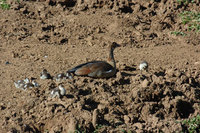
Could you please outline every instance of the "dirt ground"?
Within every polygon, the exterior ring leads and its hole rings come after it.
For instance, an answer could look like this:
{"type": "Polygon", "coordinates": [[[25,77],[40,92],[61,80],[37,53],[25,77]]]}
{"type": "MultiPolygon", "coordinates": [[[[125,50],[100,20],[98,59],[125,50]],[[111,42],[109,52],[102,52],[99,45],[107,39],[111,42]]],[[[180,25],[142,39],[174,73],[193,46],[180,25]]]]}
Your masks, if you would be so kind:
{"type": "Polygon", "coordinates": [[[200,12],[200,6],[198,2],[186,5],[182,4],[178,4],[175,0],[149,0],[145,1],[137,0],[132,1],[128,0],[116,1],[118,0],[50,0],[46,1],[42,0],[37,1],[31,0],[20,0],[20,2],[14,1],[8,1],[11,6],[10,10],[4,10],[0,9],[0,107],[0,133],[56,133],[79,132],[111,132],[115,133],[122,132],[162,132],[166,133],[175,132],[187,132],[185,126],[179,121],[196,116],[200,111],[200,34],[194,31],[188,31],[186,26],[182,24],[179,16],[180,12],[194,10],[200,12]],[[87,77],[76,77],[57,82],[53,79],[48,79],[44,80],[40,79],[40,74],[44,68],[53,76],[59,73],[64,73],[69,69],[77,65],[88,61],[97,60],[106,60],[108,55],[108,45],[115,41],[122,46],[114,51],[118,71],[114,77],[107,79],[95,79],[87,77]],[[35,78],[35,81],[41,86],[23,90],[19,89],[14,86],[14,81],[25,79],[26,78],[35,78]],[[66,95],[60,98],[56,97],[52,98],[50,94],[53,88],[57,87],[61,83],[66,89],[66,95]],[[149,68],[147,72],[138,70],[138,65],[142,60],[146,60],[149,64],[149,68]],[[185,36],[180,36],[170,35],[171,31],[182,31],[188,34],[185,36]]]}

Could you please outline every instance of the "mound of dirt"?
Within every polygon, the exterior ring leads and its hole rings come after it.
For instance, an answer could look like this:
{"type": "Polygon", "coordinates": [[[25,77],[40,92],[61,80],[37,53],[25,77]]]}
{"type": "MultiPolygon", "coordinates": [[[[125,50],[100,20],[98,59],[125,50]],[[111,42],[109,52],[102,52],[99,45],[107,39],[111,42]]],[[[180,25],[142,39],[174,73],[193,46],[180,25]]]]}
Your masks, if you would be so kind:
{"type": "Polygon", "coordinates": [[[19,2],[15,1],[7,1],[11,6],[9,10],[0,9],[0,63],[1,67],[0,72],[0,101],[0,132],[19,133],[17,132],[46,133],[87,132],[187,132],[187,130],[180,121],[193,117],[199,114],[200,110],[200,59],[200,47],[199,49],[200,40],[199,33],[194,31],[189,31],[187,27],[182,24],[179,14],[184,11],[196,11],[200,13],[199,2],[184,4],[169,0],[153,0],[143,1],[137,0],[133,1],[127,0],[47,0],[33,0],[31,1],[23,0],[19,2]],[[97,60],[106,60],[108,52],[107,46],[114,41],[123,45],[114,52],[118,70],[116,76],[106,79],[95,79],[87,77],[76,77],[63,79],[58,81],[53,78],[45,79],[40,79],[40,74],[44,68],[53,76],[62,73],[66,73],[67,70],[77,65],[88,61],[97,60]],[[15,87],[14,81],[25,79],[26,78],[32,79],[40,85],[38,86],[31,86],[24,90],[15,87]],[[66,95],[58,97],[52,97],[50,92],[61,84],[66,90],[66,95]],[[138,65],[142,60],[146,60],[149,65],[148,71],[140,71],[138,65]],[[175,36],[170,33],[173,31],[182,31],[188,35],[185,36],[175,36]]]}

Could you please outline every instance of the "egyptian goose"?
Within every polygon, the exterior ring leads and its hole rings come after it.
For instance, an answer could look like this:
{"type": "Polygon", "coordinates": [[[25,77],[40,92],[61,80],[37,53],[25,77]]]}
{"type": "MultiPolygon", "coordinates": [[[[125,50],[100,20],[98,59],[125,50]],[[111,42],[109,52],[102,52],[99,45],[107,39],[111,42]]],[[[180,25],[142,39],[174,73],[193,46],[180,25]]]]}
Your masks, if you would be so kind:
{"type": "Polygon", "coordinates": [[[79,65],[67,71],[67,75],[68,74],[72,73],[79,76],[87,76],[97,78],[106,78],[114,76],[116,73],[116,63],[114,57],[113,52],[115,48],[121,46],[115,42],[113,42],[109,47],[110,52],[109,55],[107,62],[105,61],[93,61],[82,64],[79,65]]]}

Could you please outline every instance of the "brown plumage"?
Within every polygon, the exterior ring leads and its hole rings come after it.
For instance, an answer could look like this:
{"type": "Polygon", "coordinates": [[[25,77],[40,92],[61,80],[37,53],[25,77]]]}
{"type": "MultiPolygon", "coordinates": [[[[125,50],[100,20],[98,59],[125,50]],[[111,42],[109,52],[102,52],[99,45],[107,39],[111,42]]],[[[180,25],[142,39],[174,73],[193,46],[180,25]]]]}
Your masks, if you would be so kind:
{"type": "Polygon", "coordinates": [[[107,62],[105,61],[93,61],[82,64],[79,65],[67,71],[67,73],[72,73],[79,76],[87,76],[97,78],[105,78],[114,76],[116,73],[116,65],[114,57],[113,52],[115,48],[121,46],[115,42],[114,42],[110,45],[109,50],[110,50],[109,57],[107,62]]]}

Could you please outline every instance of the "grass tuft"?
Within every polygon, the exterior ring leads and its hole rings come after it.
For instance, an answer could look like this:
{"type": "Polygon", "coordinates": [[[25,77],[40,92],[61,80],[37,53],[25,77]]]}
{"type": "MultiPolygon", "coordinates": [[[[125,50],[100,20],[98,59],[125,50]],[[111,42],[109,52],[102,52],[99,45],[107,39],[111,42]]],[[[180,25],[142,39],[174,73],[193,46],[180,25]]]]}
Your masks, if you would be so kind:
{"type": "Polygon", "coordinates": [[[190,30],[196,30],[198,33],[200,30],[200,12],[185,11],[181,13],[180,12],[180,16],[183,24],[186,25],[187,25],[188,29],[188,30],[192,31],[190,30]]]}
{"type": "Polygon", "coordinates": [[[10,4],[7,4],[6,0],[0,0],[0,5],[2,9],[6,10],[10,9],[10,4]]]}
{"type": "Polygon", "coordinates": [[[187,132],[192,133],[199,133],[200,131],[200,115],[197,115],[196,117],[186,120],[184,120],[181,122],[183,125],[184,126],[187,128],[187,132]]]}
{"type": "Polygon", "coordinates": [[[182,4],[182,2],[185,6],[186,5],[190,3],[194,3],[196,1],[194,0],[177,0],[178,4],[182,4]]]}
{"type": "Polygon", "coordinates": [[[172,31],[171,34],[173,35],[180,36],[178,35],[182,36],[186,36],[187,34],[183,32],[179,31],[172,31]]]}

